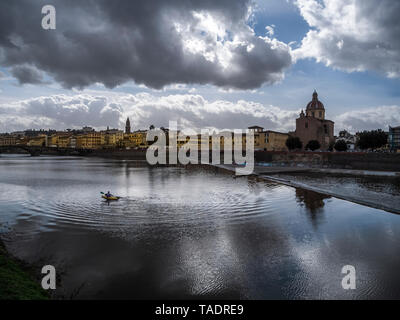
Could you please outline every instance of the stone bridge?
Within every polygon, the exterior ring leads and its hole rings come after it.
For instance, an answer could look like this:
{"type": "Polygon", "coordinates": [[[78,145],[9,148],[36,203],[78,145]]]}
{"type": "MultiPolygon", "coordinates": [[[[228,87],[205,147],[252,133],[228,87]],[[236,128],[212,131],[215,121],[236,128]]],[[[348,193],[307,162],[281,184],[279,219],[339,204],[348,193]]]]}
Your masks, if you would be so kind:
{"type": "Polygon", "coordinates": [[[0,153],[12,153],[13,151],[18,153],[24,151],[28,153],[32,156],[38,156],[42,154],[66,155],[86,155],[93,152],[93,150],[89,149],[64,148],[53,147],[37,146],[15,145],[10,145],[6,146],[0,146],[0,153]]]}

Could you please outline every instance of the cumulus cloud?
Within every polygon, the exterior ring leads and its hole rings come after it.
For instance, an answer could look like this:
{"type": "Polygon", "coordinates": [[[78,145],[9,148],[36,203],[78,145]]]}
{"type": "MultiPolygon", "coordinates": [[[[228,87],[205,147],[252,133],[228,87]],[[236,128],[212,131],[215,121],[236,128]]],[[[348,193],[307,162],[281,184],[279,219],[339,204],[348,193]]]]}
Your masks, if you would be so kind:
{"type": "Polygon", "coordinates": [[[268,129],[285,131],[294,129],[295,119],[298,114],[298,111],[287,111],[274,106],[267,106],[259,103],[242,101],[232,102],[224,100],[209,101],[200,95],[184,94],[179,95],[157,96],[146,93],[126,94],[115,93],[106,95],[96,95],[78,94],[73,96],[57,95],[28,99],[5,105],[0,105],[0,131],[11,131],[32,128],[54,128],[58,129],[77,128],[87,125],[100,129],[107,126],[119,128],[123,128],[127,116],[129,115],[133,129],[141,129],[148,128],[150,124],[160,127],[168,127],[170,120],[177,121],[181,128],[191,128],[244,129],[251,125],[259,125],[268,129]]]}
{"type": "Polygon", "coordinates": [[[56,95],[45,97],[41,97],[18,101],[4,105],[0,105],[0,131],[12,131],[33,128],[37,129],[44,128],[54,128],[59,129],[76,128],[88,125],[100,128],[108,125],[113,126],[119,126],[122,112],[121,106],[108,100],[102,96],[94,96],[82,94],[73,96],[61,95],[56,95]]]}
{"type": "MultiPolygon", "coordinates": [[[[84,126],[91,126],[97,129],[103,129],[107,126],[123,129],[125,124],[126,117],[130,117],[131,125],[134,130],[147,128],[152,124],[158,127],[168,127],[170,121],[176,121],[181,129],[188,128],[199,129],[203,128],[216,129],[244,129],[252,125],[259,125],[266,129],[287,132],[295,129],[295,120],[298,116],[300,110],[290,111],[277,106],[267,105],[250,101],[239,100],[234,102],[225,100],[210,101],[197,94],[174,94],[161,96],[147,93],[128,94],[122,93],[99,92],[95,94],[55,95],[28,99],[0,105],[0,132],[21,130],[31,128],[52,128],[62,130],[68,128],[80,128],[84,126]]],[[[381,128],[387,130],[389,125],[394,126],[400,125],[400,106],[379,106],[375,108],[349,111],[332,118],[335,123],[335,132],[346,129],[352,132],[381,128]]]]}
{"type": "Polygon", "coordinates": [[[131,1],[125,0],[51,1],[57,11],[57,21],[56,30],[42,30],[41,25],[41,7],[49,1],[11,0],[2,0],[0,4],[0,65],[19,69],[21,65],[30,65],[48,74],[65,87],[70,88],[81,88],[97,83],[102,83],[107,87],[111,88],[131,80],[149,87],[158,89],[174,83],[193,84],[212,84],[220,87],[246,89],[260,87],[263,83],[272,84],[283,79],[285,69],[291,65],[290,47],[269,35],[264,37],[256,36],[249,24],[252,13],[252,5],[250,0],[221,0],[217,1],[205,0],[197,1],[177,0],[165,1],[149,0],[131,1]]]}
{"type": "Polygon", "coordinates": [[[371,70],[381,73],[389,77],[400,77],[400,2],[391,0],[295,0],[301,14],[311,28],[303,39],[300,47],[292,52],[295,59],[308,58],[315,58],[318,62],[322,62],[329,66],[349,72],[371,70]]]}
{"type": "Polygon", "coordinates": [[[234,102],[223,100],[209,101],[200,95],[193,95],[189,94],[181,95],[173,95],[158,97],[145,93],[144,94],[130,95],[122,98],[120,101],[125,107],[125,113],[130,116],[131,122],[137,127],[146,127],[150,124],[157,126],[168,126],[168,121],[171,120],[177,121],[182,127],[201,128],[234,129],[244,129],[251,125],[260,125],[267,129],[278,130],[288,130],[294,128],[294,120],[299,112],[293,111],[287,111],[274,106],[241,100],[234,102]]]}
{"type": "Polygon", "coordinates": [[[389,126],[396,126],[400,125],[400,106],[394,105],[396,106],[381,106],[373,109],[357,110],[346,112],[334,118],[336,131],[344,129],[354,133],[358,131],[380,129],[387,131],[389,126]]]}

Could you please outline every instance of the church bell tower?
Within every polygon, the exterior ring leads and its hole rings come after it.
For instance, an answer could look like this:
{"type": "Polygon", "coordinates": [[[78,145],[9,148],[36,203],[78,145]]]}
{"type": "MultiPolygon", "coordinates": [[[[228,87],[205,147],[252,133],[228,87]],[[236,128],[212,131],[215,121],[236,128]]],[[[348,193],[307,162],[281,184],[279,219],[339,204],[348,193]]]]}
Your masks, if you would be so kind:
{"type": "Polygon", "coordinates": [[[131,132],[131,127],[129,117],[128,117],[126,121],[125,132],[126,134],[130,134],[131,132]]]}

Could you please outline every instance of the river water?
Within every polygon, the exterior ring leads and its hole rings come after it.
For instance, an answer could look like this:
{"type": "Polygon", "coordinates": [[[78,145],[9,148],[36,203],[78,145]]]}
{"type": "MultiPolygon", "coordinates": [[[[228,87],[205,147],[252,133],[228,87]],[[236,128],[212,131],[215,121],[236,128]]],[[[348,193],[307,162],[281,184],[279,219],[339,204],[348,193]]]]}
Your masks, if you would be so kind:
{"type": "Polygon", "coordinates": [[[234,178],[228,174],[197,168],[153,168],[136,166],[135,162],[73,157],[32,157],[21,155],[0,155],[0,227],[1,235],[9,251],[16,256],[37,266],[50,265],[56,266],[58,283],[53,297],[66,299],[119,298],[231,298],[254,299],[367,299],[400,298],[400,216],[317,193],[252,178],[242,177],[234,178]],[[356,271],[356,290],[343,290],[341,283],[344,276],[341,272],[344,265],[353,265],[356,271]],[[109,191],[123,197],[118,201],[108,203],[100,198],[100,191],[109,191]]]}

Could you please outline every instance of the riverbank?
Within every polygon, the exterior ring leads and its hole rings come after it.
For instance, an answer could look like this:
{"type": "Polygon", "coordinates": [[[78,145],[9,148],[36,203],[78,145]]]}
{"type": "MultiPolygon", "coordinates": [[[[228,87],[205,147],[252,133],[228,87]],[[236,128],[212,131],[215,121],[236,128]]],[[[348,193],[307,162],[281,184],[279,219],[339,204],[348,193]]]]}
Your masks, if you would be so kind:
{"type": "Polygon", "coordinates": [[[1,240],[0,241],[0,300],[45,300],[49,299],[47,292],[42,289],[38,282],[34,280],[32,268],[11,256],[7,251],[1,240]]]}
{"type": "MultiPolygon", "coordinates": [[[[254,151],[254,158],[256,163],[265,163],[272,166],[291,167],[303,167],[338,170],[337,169],[384,172],[400,172],[400,153],[384,153],[362,152],[320,152],[302,151],[296,152],[274,151],[254,151]]],[[[29,147],[31,150],[24,150],[17,147],[0,150],[0,153],[30,153],[37,156],[40,155],[97,157],[109,159],[146,161],[147,149],[124,149],[120,148],[108,149],[84,149],[62,148],[40,147],[29,147]]],[[[210,151],[209,158],[210,164],[214,154],[210,151]]],[[[220,158],[224,158],[224,152],[221,150],[220,158]]],[[[170,156],[167,154],[167,160],[170,156]]]]}
{"type": "Polygon", "coordinates": [[[294,152],[272,151],[256,151],[254,155],[256,163],[267,163],[280,166],[299,166],[326,169],[344,169],[357,170],[380,171],[400,171],[400,153],[385,153],[363,152],[320,152],[302,151],[294,152]]]}

